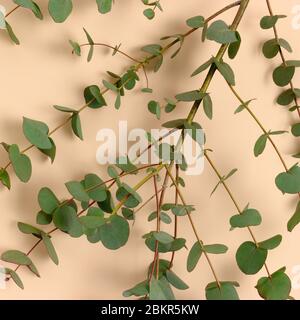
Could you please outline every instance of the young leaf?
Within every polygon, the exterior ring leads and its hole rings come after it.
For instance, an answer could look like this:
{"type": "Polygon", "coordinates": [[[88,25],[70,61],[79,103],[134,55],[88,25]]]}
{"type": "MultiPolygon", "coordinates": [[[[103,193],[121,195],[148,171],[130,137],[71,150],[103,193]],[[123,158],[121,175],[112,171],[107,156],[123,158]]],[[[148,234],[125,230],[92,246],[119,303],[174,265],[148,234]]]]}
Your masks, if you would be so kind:
{"type": "Polygon", "coordinates": [[[48,9],[51,16],[56,23],[61,23],[65,21],[68,17],[72,11],[73,7],[72,0],[49,0],[48,9]]]}
{"type": "Polygon", "coordinates": [[[239,300],[238,294],[235,288],[239,286],[239,284],[235,282],[221,282],[219,288],[218,283],[214,282],[207,284],[205,291],[206,291],[206,299],[209,300],[239,300]]]}
{"type": "Polygon", "coordinates": [[[47,234],[43,233],[42,234],[42,239],[47,251],[49,256],[53,262],[57,265],[59,264],[59,260],[55,249],[50,238],[47,234]]]}
{"type": "Polygon", "coordinates": [[[277,22],[280,18],[284,18],[287,16],[283,15],[273,15],[271,16],[265,16],[261,19],[260,24],[261,28],[264,29],[269,29],[275,26],[277,22]]]}
{"type": "Polygon", "coordinates": [[[204,71],[208,68],[210,67],[214,60],[212,57],[211,59],[210,59],[195,70],[191,75],[191,77],[192,77],[204,71]]]}
{"type": "Polygon", "coordinates": [[[151,20],[155,17],[155,13],[153,9],[149,8],[145,9],[143,12],[144,16],[148,18],[150,20],[151,20]]]}
{"type": "Polygon", "coordinates": [[[74,133],[79,139],[83,140],[83,136],[81,122],[80,116],[78,112],[74,112],[76,113],[73,113],[71,121],[71,126],[74,133]]]}
{"type": "Polygon", "coordinates": [[[214,62],[218,70],[222,75],[227,82],[231,85],[234,86],[235,84],[235,78],[234,73],[229,64],[226,63],[222,61],[218,61],[217,59],[214,59],[214,62]]]}
{"type": "Polygon", "coordinates": [[[148,103],[148,109],[150,113],[151,111],[151,113],[156,115],[156,116],[159,121],[161,114],[161,109],[159,103],[156,101],[153,100],[148,103]]]}
{"type": "Polygon", "coordinates": [[[206,34],[207,39],[215,41],[222,44],[227,44],[232,43],[238,41],[236,34],[234,31],[230,30],[225,22],[221,20],[218,20],[214,22],[208,27],[206,34]]]}
{"type": "Polygon", "coordinates": [[[47,225],[51,223],[52,221],[52,215],[46,213],[42,211],[41,211],[39,212],[38,213],[36,219],[36,223],[42,225],[47,225]]]}
{"type": "Polygon", "coordinates": [[[54,162],[56,155],[56,147],[55,143],[51,137],[49,137],[49,139],[51,143],[51,145],[52,145],[50,149],[39,149],[40,153],[41,152],[49,158],[50,158],[52,164],[54,162]]]}
{"type": "Polygon", "coordinates": [[[32,167],[30,159],[25,155],[20,153],[19,147],[16,145],[11,145],[9,149],[9,157],[15,172],[17,176],[20,180],[21,181],[25,183],[28,182],[31,176],[32,172],[32,167]]]}
{"type": "Polygon", "coordinates": [[[11,184],[10,177],[6,169],[2,168],[0,170],[0,181],[4,187],[5,186],[8,190],[9,189],[11,188],[11,184]]]}
{"type": "Polygon", "coordinates": [[[100,227],[100,232],[102,244],[108,249],[112,250],[116,250],[123,246],[127,243],[129,236],[129,225],[126,219],[117,215],[112,215],[107,223],[100,227]]]}
{"type": "Polygon", "coordinates": [[[142,199],[136,191],[126,184],[124,183],[122,183],[122,184],[119,188],[116,193],[116,196],[118,200],[124,202],[124,205],[129,208],[133,208],[139,205],[142,201],[142,199]]]}
{"type": "Polygon", "coordinates": [[[256,246],[254,242],[247,241],[242,244],[238,249],[236,255],[236,260],[239,267],[241,271],[248,275],[256,274],[263,266],[266,260],[268,252],[268,250],[256,246]]]}
{"type": "Polygon", "coordinates": [[[22,281],[18,275],[15,271],[9,268],[0,268],[0,272],[4,272],[5,274],[10,275],[11,278],[19,288],[24,289],[24,286],[22,281]]]}
{"type": "Polygon", "coordinates": [[[127,173],[137,174],[138,170],[137,170],[138,168],[133,164],[132,163],[128,157],[121,156],[117,158],[116,165],[118,168],[127,173]]]}
{"type": "Polygon", "coordinates": [[[260,242],[258,243],[259,247],[265,249],[270,250],[274,249],[279,246],[282,240],[282,236],[281,235],[277,235],[273,237],[262,242],[260,242]]]}
{"type": "Polygon", "coordinates": [[[103,97],[98,86],[94,85],[91,85],[84,90],[84,95],[86,103],[90,108],[97,109],[107,105],[106,102],[103,97]]]}
{"type": "Polygon", "coordinates": [[[194,29],[203,27],[204,25],[205,20],[203,16],[194,16],[196,17],[192,17],[187,20],[186,23],[189,27],[194,28],[194,29]]]}
{"type": "Polygon", "coordinates": [[[197,241],[193,246],[190,251],[188,256],[187,263],[187,268],[188,272],[192,272],[195,268],[196,267],[201,256],[203,252],[202,248],[199,242],[197,241]]]}
{"type": "Polygon", "coordinates": [[[257,157],[261,154],[262,154],[265,149],[268,138],[268,135],[264,134],[260,136],[256,142],[254,148],[254,153],[255,157],[257,157]]]}
{"type": "Polygon", "coordinates": [[[234,59],[236,56],[240,48],[241,44],[241,39],[240,35],[236,30],[236,36],[238,40],[236,42],[230,43],[229,47],[228,48],[228,55],[230,59],[234,59]]]}
{"type": "Polygon", "coordinates": [[[39,229],[31,225],[24,223],[18,222],[18,228],[20,231],[21,232],[25,234],[31,234],[39,238],[41,238],[42,230],[39,229]]]}
{"type": "Polygon", "coordinates": [[[61,230],[70,234],[73,232],[76,227],[77,229],[78,223],[81,226],[77,218],[76,212],[74,208],[70,206],[62,206],[64,207],[60,207],[54,211],[53,216],[53,222],[55,226],[61,230]]]}
{"type": "Polygon", "coordinates": [[[80,45],[76,42],[71,40],[69,40],[69,42],[72,47],[73,48],[72,53],[74,53],[78,56],[81,56],[81,49],[80,45]]]}
{"type": "Polygon", "coordinates": [[[211,120],[213,117],[213,107],[211,98],[209,94],[206,94],[203,98],[203,105],[204,111],[207,117],[211,120]]]}
{"type": "Polygon", "coordinates": [[[265,42],[262,49],[263,53],[266,58],[271,59],[275,57],[278,54],[280,47],[276,39],[272,39],[265,42]]]}
{"type": "Polygon", "coordinates": [[[149,294],[149,281],[144,281],[140,283],[139,283],[132,288],[129,289],[123,292],[123,296],[127,298],[133,296],[139,297],[144,296],[149,294]]]}
{"type": "Polygon", "coordinates": [[[211,254],[223,254],[227,252],[228,251],[228,247],[222,244],[214,244],[210,245],[204,245],[203,248],[204,251],[211,254]]]}
{"type": "Polygon", "coordinates": [[[281,268],[281,269],[272,274],[270,278],[268,277],[264,277],[260,279],[259,280],[256,286],[257,289],[259,294],[263,299],[270,300],[285,300],[289,299],[290,292],[292,287],[291,282],[291,281],[285,272],[286,268],[281,268]]]}
{"type": "Polygon", "coordinates": [[[251,226],[257,226],[261,224],[262,219],[260,214],[257,210],[253,209],[245,209],[241,214],[235,215],[230,218],[230,224],[232,228],[243,228],[251,226]]]}
{"type": "Polygon", "coordinates": [[[89,52],[88,55],[87,60],[89,63],[92,59],[94,51],[94,42],[92,38],[85,28],[83,28],[84,31],[87,38],[88,42],[90,46],[89,52]]]}
{"type": "Polygon", "coordinates": [[[21,44],[20,43],[20,42],[14,32],[10,24],[6,21],[5,22],[5,26],[8,34],[11,40],[17,45],[21,44]]]}
{"type": "Polygon", "coordinates": [[[23,119],[23,132],[25,136],[28,140],[30,142],[38,148],[41,149],[50,149],[52,146],[51,142],[48,135],[49,134],[49,130],[48,126],[44,123],[43,122],[30,119],[29,119],[25,117],[23,119]]]}
{"type": "Polygon", "coordinates": [[[178,94],[175,96],[178,101],[183,101],[187,102],[199,100],[203,98],[205,94],[198,90],[194,90],[192,91],[186,92],[178,94]]]}

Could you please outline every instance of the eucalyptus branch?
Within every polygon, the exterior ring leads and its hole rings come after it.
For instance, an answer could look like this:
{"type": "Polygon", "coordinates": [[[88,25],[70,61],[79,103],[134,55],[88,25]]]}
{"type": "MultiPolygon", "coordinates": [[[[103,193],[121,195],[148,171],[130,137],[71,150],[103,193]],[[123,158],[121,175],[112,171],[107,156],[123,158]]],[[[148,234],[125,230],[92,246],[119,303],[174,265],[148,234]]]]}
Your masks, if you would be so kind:
{"type": "MultiPolygon", "coordinates": [[[[283,65],[283,66],[288,67],[288,65],[283,52],[282,48],[280,44],[281,43],[277,29],[276,24],[276,22],[272,27],[276,41],[279,45],[278,46],[279,52],[283,65]]],[[[274,16],[270,1],[268,0],[266,0],[266,2],[270,16],[274,19],[275,18],[276,20],[276,17],[274,16]]],[[[298,98],[295,94],[294,96],[294,100],[297,112],[299,117],[300,117],[300,107],[298,102],[298,98]]],[[[295,88],[292,79],[288,82],[288,83],[292,92],[296,91],[294,90],[295,88]]]]}

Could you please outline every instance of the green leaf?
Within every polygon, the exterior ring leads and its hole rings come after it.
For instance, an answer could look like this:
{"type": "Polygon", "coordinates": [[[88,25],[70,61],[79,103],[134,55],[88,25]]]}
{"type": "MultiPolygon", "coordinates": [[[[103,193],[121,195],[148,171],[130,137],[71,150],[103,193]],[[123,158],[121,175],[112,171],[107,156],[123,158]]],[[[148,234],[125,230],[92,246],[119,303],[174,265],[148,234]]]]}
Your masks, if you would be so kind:
{"type": "Polygon", "coordinates": [[[183,101],[188,102],[192,101],[201,100],[204,96],[205,94],[198,90],[195,90],[191,91],[178,94],[175,96],[178,101],[183,101]]]}
{"type": "Polygon", "coordinates": [[[111,11],[112,7],[112,1],[114,0],[95,0],[97,1],[98,9],[100,13],[105,14],[111,11]]]}
{"type": "Polygon", "coordinates": [[[187,20],[186,19],[186,24],[190,27],[196,29],[196,28],[200,28],[204,26],[205,18],[202,16],[196,16],[192,17],[187,20]]]}
{"type": "MultiPolygon", "coordinates": [[[[104,216],[88,215],[87,216],[83,216],[79,218],[80,223],[86,228],[91,229],[96,229],[105,224],[104,216]]],[[[99,211],[101,210],[99,209],[98,209],[99,211]]],[[[95,209],[97,209],[96,207],[95,209]]]]}
{"type": "Polygon", "coordinates": [[[89,201],[90,199],[89,195],[88,195],[83,186],[80,182],[74,181],[70,181],[65,184],[69,192],[76,200],[81,201],[89,201]]]}
{"type": "Polygon", "coordinates": [[[281,190],[283,193],[294,194],[299,193],[300,191],[300,168],[296,165],[295,165],[287,172],[280,173],[276,178],[275,181],[276,185],[280,191],[281,190]]]}
{"type": "Polygon", "coordinates": [[[167,128],[176,128],[180,129],[184,127],[184,122],[185,124],[186,119],[175,119],[177,120],[172,120],[167,122],[161,125],[164,127],[167,128]]]}
{"type": "Polygon", "coordinates": [[[88,42],[90,46],[88,55],[87,60],[89,62],[91,61],[93,56],[94,50],[94,42],[92,38],[88,32],[84,27],[83,29],[85,34],[87,38],[88,42]]]}
{"type": "Polygon", "coordinates": [[[195,70],[191,75],[191,77],[192,77],[204,71],[210,67],[214,60],[215,59],[211,58],[195,70]]]}
{"type": "Polygon", "coordinates": [[[97,109],[107,105],[106,102],[103,97],[98,86],[94,85],[91,85],[84,90],[84,95],[87,106],[93,109],[97,109]]]}
{"type": "Polygon", "coordinates": [[[290,45],[285,39],[279,38],[278,41],[279,46],[280,46],[285,49],[290,53],[292,53],[292,49],[290,45]]]}
{"type": "Polygon", "coordinates": [[[268,138],[268,135],[264,134],[260,136],[256,142],[254,148],[254,153],[255,157],[257,157],[261,154],[262,154],[265,149],[268,138]]]}
{"type": "MultiPolygon", "coordinates": [[[[172,220],[167,213],[163,212],[160,212],[160,220],[165,223],[168,224],[169,224],[173,221],[172,220]]],[[[157,212],[155,211],[151,213],[148,217],[148,221],[151,221],[157,218],[157,212]]]]}
{"type": "Polygon", "coordinates": [[[268,277],[264,277],[259,279],[257,284],[256,287],[260,296],[264,299],[269,300],[285,300],[289,299],[290,292],[292,287],[291,282],[291,281],[285,272],[285,268],[281,268],[281,269],[272,274],[270,278],[268,277]]]}
{"type": "Polygon", "coordinates": [[[123,296],[126,297],[134,296],[138,297],[145,296],[149,294],[149,283],[147,280],[140,283],[139,283],[132,288],[129,289],[123,292],[123,296]]]}
{"type": "Polygon", "coordinates": [[[70,0],[49,0],[48,9],[51,16],[56,23],[61,23],[65,21],[68,17],[72,11],[73,7],[72,1],[70,0]]]}
{"type": "Polygon", "coordinates": [[[252,99],[247,101],[243,104],[242,104],[235,110],[234,114],[236,114],[242,111],[247,107],[248,107],[248,105],[255,99],[252,99]]]}
{"type": "Polygon", "coordinates": [[[161,109],[159,103],[156,101],[153,100],[148,103],[148,109],[150,113],[155,114],[158,120],[160,119],[161,113],[161,109]]]}
{"type": "Polygon", "coordinates": [[[54,162],[56,155],[56,147],[55,143],[51,137],[49,137],[49,139],[51,143],[51,148],[49,149],[39,149],[39,151],[40,151],[45,155],[50,158],[52,164],[54,162]]]}
{"type": "Polygon", "coordinates": [[[120,248],[126,244],[128,240],[129,236],[129,225],[126,219],[117,215],[114,215],[110,217],[109,221],[102,226],[100,228],[101,239],[104,246],[108,249],[112,250],[116,250],[120,248]]]}
{"type": "Polygon", "coordinates": [[[9,151],[9,157],[15,172],[20,181],[24,182],[28,182],[31,176],[32,172],[32,167],[30,159],[25,155],[20,153],[19,147],[15,144],[10,146],[9,151]]]}
{"type": "Polygon", "coordinates": [[[283,87],[289,84],[293,77],[295,73],[295,67],[293,66],[280,66],[276,68],[273,73],[273,80],[275,84],[281,87],[283,87]]]}
{"type": "Polygon", "coordinates": [[[293,215],[288,222],[287,227],[289,232],[291,232],[300,222],[300,200],[297,205],[296,209],[293,215]]]}
{"type": "Polygon", "coordinates": [[[150,20],[151,20],[155,17],[155,13],[153,9],[149,8],[145,9],[143,12],[144,16],[148,18],[150,20]]]}
{"type": "Polygon", "coordinates": [[[161,231],[159,232],[153,232],[153,237],[159,242],[163,244],[168,244],[173,242],[174,240],[173,236],[172,236],[165,232],[161,231]]]}
{"type": "Polygon", "coordinates": [[[59,260],[55,249],[50,238],[47,234],[43,233],[42,234],[42,239],[47,251],[50,258],[57,266],[59,264],[59,260]]]}
{"type": "Polygon", "coordinates": [[[83,136],[81,122],[80,116],[77,112],[72,115],[71,124],[72,129],[74,133],[79,139],[83,140],[83,136]]]}
{"type": "Polygon", "coordinates": [[[256,274],[263,266],[266,260],[268,252],[268,250],[258,247],[253,242],[247,241],[242,244],[238,249],[236,255],[236,260],[239,267],[241,271],[248,275],[256,274]]]}
{"type": "Polygon", "coordinates": [[[117,92],[119,91],[117,87],[113,84],[105,80],[102,81],[104,86],[109,90],[114,91],[112,92],[117,92]]]}
{"type": "Polygon", "coordinates": [[[77,217],[76,212],[74,208],[70,206],[63,206],[54,211],[53,218],[54,225],[59,229],[65,232],[68,232],[71,236],[76,238],[81,236],[83,232],[82,231],[82,226],[79,221],[77,217]]]}
{"type": "Polygon", "coordinates": [[[107,199],[106,187],[104,183],[97,175],[93,174],[88,174],[87,176],[86,174],[84,181],[84,185],[86,192],[91,199],[95,201],[101,202],[107,199]]]}
{"type": "Polygon", "coordinates": [[[271,250],[274,249],[279,246],[282,240],[282,236],[281,235],[277,235],[273,237],[264,241],[258,243],[259,247],[267,250],[271,250]]]}
{"type": "Polygon", "coordinates": [[[108,189],[106,192],[106,196],[107,196],[106,200],[99,202],[98,201],[98,205],[104,212],[111,213],[112,213],[115,205],[110,191],[108,189]]]}
{"type": "Polygon", "coordinates": [[[73,113],[77,112],[77,110],[67,107],[63,106],[55,105],[53,107],[57,110],[62,112],[69,113],[73,113]]]}
{"type": "Polygon", "coordinates": [[[235,32],[229,29],[229,28],[225,22],[221,20],[218,20],[214,22],[208,27],[206,34],[207,39],[215,41],[222,44],[227,44],[232,43],[238,41],[237,37],[235,32]]]}
{"type": "Polygon", "coordinates": [[[241,39],[240,35],[236,30],[236,36],[238,40],[238,41],[231,43],[230,44],[228,48],[228,55],[230,59],[234,59],[236,56],[240,48],[241,44],[241,39]]]}
{"type": "Polygon", "coordinates": [[[44,213],[51,214],[57,209],[60,203],[59,201],[53,192],[48,188],[42,188],[39,192],[38,196],[38,200],[40,207],[43,211],[44,213]]]}
{"type": "Polygon", "coordinates": [[[166,273],[166,278],[170,284],[174,287],[179,290],[185,290],[189,288],[189,286],[176,275],[173,271],[169,270],[167,270],[166,273]]]}
{"type": "Polygon", "coordinates": [[[125,206],[129,208],[133,208],[139,205],[142,201],[142,199],[136,191],[126,184],[124,183],[122,183],[122,184],[118,190],[117,191],[116,196],[119,201],[123,201],[125,206]]]}
{"type": "Polygon", "coordinates": [[[11,278],[19,288],[24,289],[24,286],[22,281],[18,275],[15,271],[9,268],[0,268],[0,272],[4,272],[6,274],[11,276],[11,278]]]}
{"type": "Polygon", "coordinates": [[[18,222],[18,228],[20,231],[21,232],[25,234],[31,234],[39,238],[41,238],[41,235],[43,231],[31,225],[24,223],[18,222]]]}
{"type": "Polygon", "coordinates": [[[161,55],[162,46],[158,44],[149,44],[151,45],[147,45],[143,47],[142,48],[141,50],[147,53],[157,56],[161,55]]]}
{"type": "Polygon", "coordinates": [[[154,277],[151,281],[150,286],[150,292],[149,296],[150,300],[175,300],[175,298],[171,288],[168,282],[165,277],[161,277],[160,279],[155,279],[154,277]]]}
{"type": "Polygon", "coordinates": [[[214,62],[218,70],[222,75],[227,82],[231,85],[234,86],[235,84],[235,78],[234,73],[229,64],[226,63],[222,61],[218,61],[217,59],[214,59],[214,62]]]}
{"type": "Polygon", "coordinates": [[[280,48],[276,40],[277,39],[272,39],[265,42],[262,49],[263,53],[266,58],[271,59],[275,57],[278,53],[280,48]]]}
{"type": "Polygon", "coordinates": [[[7,32],[11,40],[17,45],[21,44],[20,43],[20,42],[14,32],[10,24],[6,21],[5,20],[5,24],[7,32]]]}
{"type": "Polygon", "coordinates": [[[203,105],[204,111],[207,117],[211,120],[213,117],[213,109],[212,109],[213,107],[211,98],[209,94],[206,94],[203,98],[203,105]]]}
{"type": "Polygon", "coordinates": [[[78,56],[81,56],[81,49],[80,45],[76,42],[71,40],[69,40],[69,42],[72,47],[73,48],[72,53],[74,53],[78,56]]]}
{"type": "Polygon", "coordinates": [[[38,213],[36,219],[36,223],[42,225],[47,225],[51,223],[52,221],[52,215],[46,213],[42,211],[41,211],[39,212],[38,213]]]}
{"type": "Polygon", "coordinates": [[[135,215],[134,211],[128,208],[122,208],[122,214],[124,217],[125,218],[128,220],[135,220],[135,215]]]}
{"type": "Polygon", "coordinates": [[[8,250],[1,255],[1,260],[11,263],[19,265],[24,265],[28,266],[33,263],[32,262],[30,258],[24,253],[20,251],[16,250],[8,250]]]}
{"type": "Polygon", "coordinates": [[[300,123],[295,124],[293,125],[291,130],[292,134],[296,137],[299,137],[300,135],[300,123]]]}
{"type": "Polygon", "coordinates": [[[193,246],[190,251],[188,256],[187,263],[187,268],[188,272],[192,272],[195,268],[196,267],[201,256],[203,252],[201,244],[197,241],[193,246]]]}
{"type": "Polygon", "coordinates": [[[203,248],[204,251],[211,254],[223,254],[227,252],[228,251],[228,247],[222,244],[214,244],[210,245],[204,245],[203,248]]]}
{"type": "Polygon", "coordinates": [[[13,0],[17,5],[21,5],[20,6],[31,10],[38,19],[42,20],[43,18],[43,16],[39,7],[36,3],[30,0],[13,0]]]}
{"type": "Polygon", "coordinates": [[[241,214],[235,215],[230,218],[230,224],[232,228],[243,228],[251,226],[257,226],[261,224],[262,219],[260,214],[257,210],[253,209],[245,209],[241,214]]]}
{"type": "Polygon", "coordinates": [[[205,291],[206,289],[206,299],[209,300],[239,300],[238,294],[235,288],[239,286],[238,283],[234,282],[221,282],[219,288],[218,283],[214,282],[207,284],[205,291]]]}
{"type": "Polygon", "coordinates": [[[117,158],[116,165],[118,168],[127,173],[137,174],[138,172],[137,167],[131,162],[129,158],[124,156],[121,156],[117,158]]]}
{"type": "Polygon", "coordinates": [[[49,134],[49,130],[48,126],[44,123],[43,122],[30,119],[29,119],[25,117],[23,119],[23,132],[28,141],[40,149],[50,149],[52,146],[51,142],[48,135],[49,134]]]}
{"type": "Polygon", "coordinates": [[[0,170],[0,181],[3,185],[4,186],[8,189],[12,188],[11,187],[11,184],[10,177],[6,169],[2,168],[0,170]]]}
{"type": "Polygon", "coordinates": [[[265,16],[261,19],[260,24],[261,28],[264,29],[269,29],[275,26],[277,22],[280,18],[284,18],[287,16],[283,15],[273,15],[271,16],[265,16]]]}
{"type": "Polygon", "coordinates": [[[279,95],[277,99],[277,103],[281,105],[286,106],[293,102],[293,101],[295,97],[295,92],[291,89],[287,89],[289,90],[286,90],[279,95]]]}

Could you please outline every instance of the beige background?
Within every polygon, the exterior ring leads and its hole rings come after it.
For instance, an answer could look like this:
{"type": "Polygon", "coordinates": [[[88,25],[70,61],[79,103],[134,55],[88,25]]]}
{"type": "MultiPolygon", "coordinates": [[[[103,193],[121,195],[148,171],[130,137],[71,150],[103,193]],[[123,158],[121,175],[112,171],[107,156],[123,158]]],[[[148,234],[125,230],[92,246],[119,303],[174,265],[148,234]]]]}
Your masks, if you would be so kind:
{"type": "MultiPolygon", "coordinates": [[[[102,81],[106,70],[121,72],[131,63],[121,56],[112,57],[107,50],[98,47],[93,61],[87,65],[84,52],[82,58],[71,56],[67,39],[85,41],[81,27],[86,27],[96,40],[114,45],[121,42],[124,49],[138,57],[140,46],[158,41],[161,36],[187,31],[184,20],[198,14],[208,16],[230,2],[226,0],[213,1],[197,0],[162,0],[164,12],[158,14],[155,20],[150,22],[142,16],[143,5],[137,0],[117,0],[111,15],[102,16],[97,13],[95,2],[74,0],[74,13],[65,24],[54,24],[46,13],[44,22],[39,21],[25,10],[17,10],[9,20],[22,43],[19,47],[13,46],[1,31],[0,70],[1,105],[0,132],[1,140],[27,145],[21,130],[22,116],[45,120],[52,128],[61,121],[62,115],[52,110],[51,105],[56,104],[79,107],[83,104],[82,93],[84,86],[102,81]]],[[[296,203],[296,197],[283,195],[275,188],[274,177],[283,169],[270,146],[258,160],[253,157],[253,145],[261,132],[246,112],[234,117],[233,112],[238,104],[226,86],[223,79],[217,74],[210,89],[214,103],[214,121],[209,121],[199,112],[196,120],[201,122],[207,133],[208,147],[214,150],[212,157],[224,175],[236,166],[240,171],[228,182],[242,207],[249,203],[263,214],[263,224],[255,230],[258,239],[263,240],[278,233],[284,234],[283,244],[269,254],[268,263],[272,272],[285,265],[290,276],[297,282],[292,270],[294,266],[300,265],[299,240],[299,227],[292,233],[286,232],[286,223],[293,211],[296,203]]],[[[60,233],[54,235],[53,240],[60,257],[60,264],[57,268],[46,256],[43,248],[39,248],[31,255],[42,274],[40,280],[23,268],[19,271],[25,285],[23,292],[10,282],[6,290],[0,290],[0,299],[121,299],[123,290],[144,279],[146,267],[152,259],[152,254],[146,249],[141,236],[155,226],[145,220],[154,207],[153,203],[139,214],[127,246],[116,252],[107,251],[100,245],[91,245],[84,239],[72,239],[60,233]]],[[[20,234],[15,226],[17,221],[34,222],[38,208],[36,197],[41,186],[50,186],[62,197],[68,197],[63,183],[68,180],[79,179],[87,172],[105,173],[105,169],[96,164],[95,156],[97,148],[96,133],[102,127],[116,128],[119,120],[128,119],[130,127],[144,127],[149,129],[156,123],[146,107],[149,96],[140,93],[138,89],[146,84],[143,77],[137,89],[125,97],[121,110],[117,113],[112,106],[97,111],[87,110],[82,116],[85,139],[84,143],[72,137],[69,129],[63,129],[54,135],[58,150],[56,161],[52,166],[35,151],[29,152],[34,164],[34,172],[30,183],[23,185],[14,178],[12,192],[0,190],[1,213],[0,218],[0,251],[16,248],[27,251],[35,240],[28,236],[20,234]]],[[[271,30],[263,31],[259,29],[259,19],[268,12],[264,0],[252,0],[240,28],[243,43],[239,56],[232,64],[236,74],[237,88],[245,99],[258,98],[251,106],[267,128],[279,130],[288,129],[295,119],[285,109],[274,104],[274,99],[280,91],[271,81],[271,71],[279,62],[278,58],[268,62],[261,53],[262,42],[273,37],[271,30]]],[[[226,243],[231,250],[225,255],[211,257],[221,280],[237,280],[241,286],[239,292],[241,299],[257,299],[258,295],[254,286],[264,271],[254,276],[245,276],[237,268],[234,257],[237,248],[241,242],[249,240],[249,234],[244,230],[229,232],[228,218],[237,212],[221,186],[211,199],[209,194],[218,180],[207,165],[203,175],[186,178],[188,185],[186,196],[188,203],[195,204],[198,212],[194,215],[201,238],[207,243],[226,243]]],[[[201,43],[199,33],[195,32],[186,42],[180,55],[174,61],[168,58],[158,74],[150,74],[150,85],[155,90],[151,98],[159,100],[200,86],[202,77],[189,78],[192,71],[216,52],[218,45],[211,42],[201,43]]],[[[187,292],[175,292],[178,298],[204,299],[204,286],[213,279],[205,259],[201,260],[196,270],[190,274],[185,270],[187,252],[182,251],[176,258],[174,270],[191,286],[187,292]]],[[[300,47],[299,38],[300,30],[295,30],[291,27],[293,6],[300,3],[296,0],[283,1],[273,0],[274,12],[290,16],[279,23],[281,36],[288,38],[295,50],[290,58],[299,58],[300,47]]],[[[297,150],[297,141],[289,136],[274,137],[290,166],[295,162],[289,155],[297,150]]],[[[187,237],[189,247],[195,241],[187,220],[183,217],[179,228],[180,236],[187,237]]],[[[171,117],[176,118],[187,115],[190,104],[182,104],[171,117]]],[[[223,16],[229,23],[235,13],[235,9],[223,16]]],[[[0,150],[1,164],[6,163],[6,153],[0,150]]],[[[0,0],[7,9],[12,8],[11,1],[0,0]]],[[[300,290],[294,289],[291,294],[296,298],[300,298],[300,290]]],[[[143,196],[151,192],[151,187],[142,189],[143,196]]],[[[46,1],[38,1],[46,12],[46,1]]],[[[296,84],[300,82],[299,72],[294,79],[296,84]]],[[[168,118],[164,114],[162,123],[168,118]]]]}

